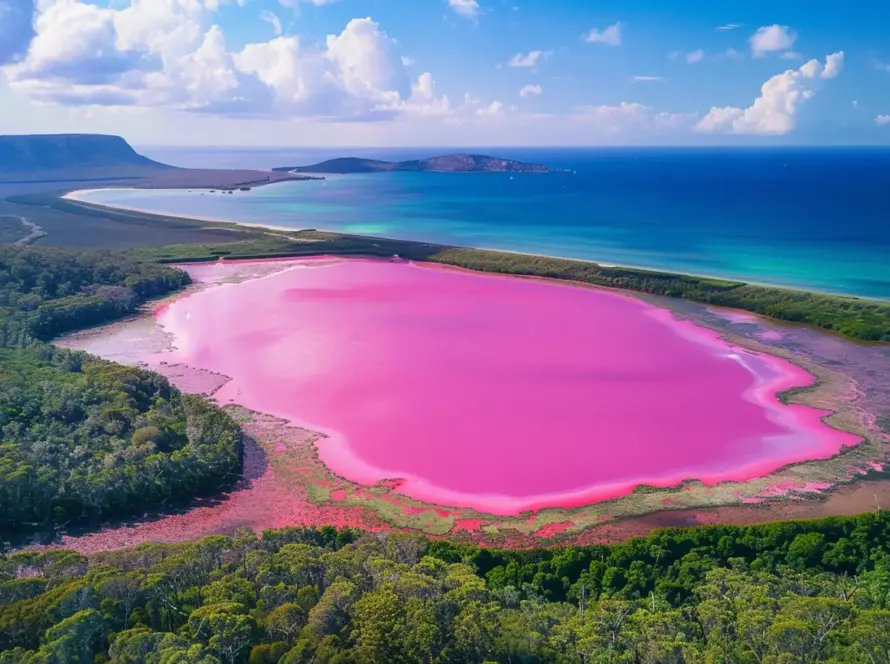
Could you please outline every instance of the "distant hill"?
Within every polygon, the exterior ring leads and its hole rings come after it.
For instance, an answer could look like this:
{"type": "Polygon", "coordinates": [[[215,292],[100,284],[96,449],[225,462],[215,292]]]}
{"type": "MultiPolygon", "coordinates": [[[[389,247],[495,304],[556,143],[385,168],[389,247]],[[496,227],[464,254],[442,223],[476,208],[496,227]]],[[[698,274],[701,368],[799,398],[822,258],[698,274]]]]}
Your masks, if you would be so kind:
{"type": "Polygon", "coordinates": [[[143,176],[175,168],[154,161],[137,153],[123,138],[117,136],[88,134],[60,134],[56,135],[0,135],[0,179],[8,180],[15,177],[29,180],[50,177],[76,179],[82,177],[143,176]]]}
{"type": "Polygon", "coordinates": [[[277,171],[328,174],[366,173],[402,171],[409,172],[522,172],[545,173],[549,171],[548,167],[538,164],[527,163],[480,155],[462,154],[451,154],[424,159],[398,162],[348,157],[329,160],[309,166],[279,167],[272,170],[277,171]]]}

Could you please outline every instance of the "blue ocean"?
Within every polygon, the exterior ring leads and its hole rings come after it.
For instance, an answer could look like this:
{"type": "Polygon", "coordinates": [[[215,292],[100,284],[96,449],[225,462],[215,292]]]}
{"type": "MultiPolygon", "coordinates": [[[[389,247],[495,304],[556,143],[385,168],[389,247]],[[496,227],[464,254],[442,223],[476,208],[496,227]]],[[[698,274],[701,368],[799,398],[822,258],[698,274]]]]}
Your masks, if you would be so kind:
{"type": "MultiPolygon", "coordinates": [[[[559,256],[869,297],[890,299],[890,150],[871,148],[799,148],[477,149],[473,152],[544,164],[560,171],[546,174],[500,174],[401,173],[333,176],[321,181],[288,183],[226,195],[195,191],[102,191],[89,195],[89,200],[169,213],[299,228],[313,228],[559,256]]],[[[351,155],[404,160],[458,150],[417,150],[142,150],[150,156],[181,166],[270,168],[274,166],[310,164],[329,157],[351,155]]]]}

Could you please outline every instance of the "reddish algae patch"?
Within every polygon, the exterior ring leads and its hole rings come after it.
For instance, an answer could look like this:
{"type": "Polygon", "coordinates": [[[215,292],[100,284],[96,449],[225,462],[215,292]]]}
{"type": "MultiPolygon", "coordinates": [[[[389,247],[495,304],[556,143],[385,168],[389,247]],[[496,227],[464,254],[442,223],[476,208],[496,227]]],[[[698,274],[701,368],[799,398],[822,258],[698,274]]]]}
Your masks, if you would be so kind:
{"type": "Polygon", "coordinates": [[[572,521],[561,522],[549,524],[537,530],[534,534],[537,537],[544,539],[551,538],[563,533],[567,530],[575,525],[572,521]]]}
{"type": "Polygon", "coordinates": [[[812,376],[785,360],[732,347],[712,331],[675,318],[670,312],[621,293],[426,267],[409,263],[365,260],[309,260],[248,282],[221,285],[178,299],[156,315],[177,349],[169,360],[231,378],[215,396],[326,434],[317,444],[321,460],[339,476],[369,486],[398,477],[396,492],[422,501],[506,515],[547,507],[572,507],[629,494],[639,485],[666,487],[694,477],[707,485],[758,478],[792,462],[828,458],[860,439],[822,424],[826,412],[800,405],[780,405],[776,393],[812,383],[812,376]]]}
{"type": "Polygon", "coordinates": [[[455,533],[460,532],[480,532],[483,526],[487,524],[487,521],[476,519],[460,519],[455,522],[451,532],[455,533]]]}

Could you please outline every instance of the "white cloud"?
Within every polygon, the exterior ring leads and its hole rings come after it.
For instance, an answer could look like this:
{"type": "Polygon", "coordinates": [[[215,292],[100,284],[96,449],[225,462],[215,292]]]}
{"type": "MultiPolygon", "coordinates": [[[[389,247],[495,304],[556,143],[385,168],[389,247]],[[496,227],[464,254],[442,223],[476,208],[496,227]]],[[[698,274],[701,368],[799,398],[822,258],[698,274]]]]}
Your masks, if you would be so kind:
{"type": "Polygon", "coordinates": [[[703,49],[699,49],[689,52],[685,55],[685,59],[687,63],[692,64],[700,62],[705,59],[705,53],[703,49]]]}
{"type": "Polygon", "coordinates": [[[827,56],[825,66],[821,73],[822,78],[828,79],[835,78],[840,72],[843,66],[845,52],[841,51],[827,56]]]}
{"type": "Polygon", "coordinates": [[[535,95],[541,95],[543,91],[541,85],[533,85],[529,84],[524,86],[520,91],[520,97],[524,98],[535,95]]]}
{"type": "Polygon", "coordinates": [[[532,68],[537,67],[540,61],[545,60],[551,55],[550,51],[545,52],[538,50],[533,50],[526,54],[518,53],[512,57],[508,63],[508,66],[518,68],[532,68]]]}
{"type": "Polygon", "coordinates": [[[260,19],[270,24],[273,28],[275,36],[281,36],[283,32],[281,21],[275,13],[267,10],[262,10],[260,14],[260,19]]]}
{"type": "Polygon", "coordinates": [[[890,125],[890,115],[885,114],[883,115],[878,115],[875,119],[876,124],[880,126],[885,126],[890,125]]]}
{"type": "Polygon", "coordinates": [[[734,107],[715,107],[695,125],[697,130],[704,133],[762,134],[784,135],[793,130],[796,123],[796,115],[800,104],[815,95],[814,84],[817,78],[829,79],[838,76],[843,63],[843,52],[828,55],[824,66],[817,60],[810,60],[798,69],[788,70],[771,78],[763,84],[760,96],[746,109],[734,107]]]}
{"type": "Polygon", "coordinates": [[[345,91],[352,97],[380,102],[395,102],[411,87],[400,58],[396,55],[393,42],[371,18],[351,20],[340,35],[328,35],[326,59],[334,64],[339,75],[335,73],[345,91]]]}
{"type": "Polygon", "coordinates": [[[478,0],[448,0],[449,7],[457,14],[470,18],[476,18],[479,14],[481,10],[478,0]]]}
{"type": "Polygon", "coordinates": [[[729,31],[734,30],[742,26],[741,24],[735,23],[731,23],[722,25],[715,28],[715,30],[720,31],[729,31]]]}
{"type": "Polygon", "coordinates": [[[639,75],[635,75],[630,78],[634,82],[661,82],[665,80],[664,78],[659,76],[639,75]]]}
{"type": "Polygon", "coordinates": [[[612,46],[617,46],[621,44],[622,40],[622,26],[619,21],[601,31],[596,28],[591,29],[584,37],[584,40],[589,43],[600,43],[612,46]]]}
{"type": "Polygon", "coordinates": [[[786,60],[799,60],[803,58],[802,54],[798,52],[794,51],[786,51],[781,53],[779,57],[786,60]]]}
{"type": "Polygon", "coordinates": [[[762,56],[772,52],[783,51],[791,49],[798,36],[787,26],[783,26],[776,24],[768,26],[760,27],[750,39],[750,45],[753,55],[756,57],[762,56]]]}
{"type": "Polygon", "coordinates": [[[857,108],[859,107],[859,103],[858,100],[853,100],[852,103],[853,108],[857,108]]]}
{"type": "MultiPolygon", "coordinates": [[[[438,115],[475,113],[482,105],[453,108],[447,97],[434,95],[431,74],[425,73],[413,85],[406,69],[411,61],[400,55],[395,42],[370,18],[352,19],[339,34],[329,35],[322,43],[306,42],[297,37],[279,35],[269,41],[247,44],[239,51],[231,51],[221,28],[212,24],[213,10],[222,0],[130,0],[126,6],[101,7],[82,0],[42,0],[35,23],[36,35],[22,60],[0,68],[11,89],[31,100],[69,106],[153,107],[227,115],[279,117],[305,116],[344,120],[385,119],[401,114],[438,115]]],[[[278,33],[279,28],[270,12],[265,18],[278,33]]]]}
{"type": "Polygon", "coordinates": [[[413,58],[406,56],[402,56],[401,59],[403,66],[408,67],[409,67],[415,64],[415,60],[413,58]]]}
{"type": "Polygon", "coordinates": [[[411,96],[407,101],[397,106],[397,110],[407,114],[422,116],[449,116],[460,110],[453,108],[447,96],[436,97],[435,81],[429,72],[425,72],[411,85],[411,96]]]}
{"type": "Polygon", "coordinates": [[[480,107],[476,110],[476,114],[480,116],[491,117],[499,117],[505,115],[505,108],[501,101],[493,101],[488,105],[480,107]]]}

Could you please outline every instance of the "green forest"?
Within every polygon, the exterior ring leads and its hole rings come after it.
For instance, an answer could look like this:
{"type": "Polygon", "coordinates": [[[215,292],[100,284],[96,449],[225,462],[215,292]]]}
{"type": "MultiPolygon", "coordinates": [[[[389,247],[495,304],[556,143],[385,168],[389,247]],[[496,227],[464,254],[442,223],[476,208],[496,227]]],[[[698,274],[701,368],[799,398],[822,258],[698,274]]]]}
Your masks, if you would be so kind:
{"type": "Polygon", "coordinates": [[[885,513],[749,527],[716,526],[656,531],[651,536],[612,546],[570,547],[517,551],[478,548],[404,534],[380,535],[330,528],[271,531],[258,538],[251,530],[173,546],[154,544],[86,557],[70,551],[20,552],[0,559],[0,663],[236,664],[361,663],[708,663],[790,664],[794,663],[885,664],[890,660],[890,514],[885,513]]]}
{"type": "Polygon", "coordinates": [[[189,283],[186,272],[146,263],[119,253],[0,247],[0,532],[145,512],[199,495],[214,493],[236,481],[241,465],[241,437],[239,428],[226,414],[199,397],[179,394],[163,377],[136,368],[126,367],[42,342],[56,334],[130,314],[149,298],[169,292],[189,283]]]}
{"type": "Polygon", "coordinates": [[[0,246],[0,348],[23,347],[35,341],[47,340],[66,332],[108,322],[134,313],[149,298],[161,296],[179,289],[191,282],[186,272],[139,259],[129,253],[108,251],[79,251],[39,247],[0,246]]]}

